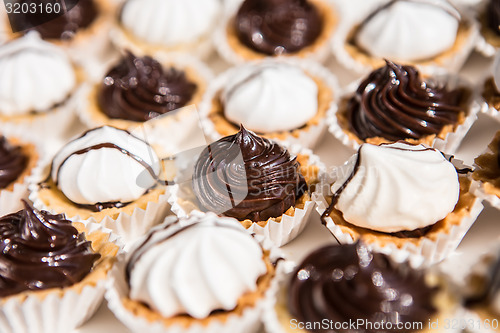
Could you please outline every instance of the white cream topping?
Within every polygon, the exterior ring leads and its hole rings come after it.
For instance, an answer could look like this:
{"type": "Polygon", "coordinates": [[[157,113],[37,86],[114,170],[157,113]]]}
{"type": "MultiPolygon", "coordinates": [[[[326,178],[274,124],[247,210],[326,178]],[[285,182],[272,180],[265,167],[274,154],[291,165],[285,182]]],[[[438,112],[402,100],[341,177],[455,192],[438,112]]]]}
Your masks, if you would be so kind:
{"type": "Polygon", "coordinates": [[[124,27],[136,37],[146,42],[168,46],[173,46],[193,42],[206,35],[210,34],[217,21],[218,16],[221,10],[221,5],[219,0],[129,0],[124,4],[121,16],[121,21],[124,27]]]}
{"type": "Polygon", "coordinates": [[[258,243],[236,220],[229,218],[222,218],[212,213],[204,214],[195,211],[190,217],[168,227],[168,222],[155,228],[152,236],[144,246],[140,240],[131,252],[133,262],[130,273],[130,298],[145,303],[166,318],[180,314],[187,314],[195,318],[205,318],[214,310],[231,310],[235,308],[238,300],[243,294],[256,290],[258,278],[266,272],[262,249],[258,243]]]}
{"type": "Polygon", "coordinates": [[[363,144],[358,151],[340,170],[339,178],[332,186],[333,194],[346,182],[353,171],[359,153],[360,157],[359,167],[354,176],[340,194],[335,208],[342,212],[345,220],[354,225],[365,228],[382,232],[393,232],[413,230],[431,225],[444,218],[454,209],[459,197],[459,188],[458,175],[454,166],[437,150],[429,149],[422,145],[415,146],[399,142],[397,143],[379,146],[368,144],[363,144]]]}
{"type": "Polygon", "coordinates": [[[356,36],[356,43],[373,56],[398,61],[416,61],[431,58],[451,48],[455,42],[459,24],[459,14],[446,0],[414,0],[412,1],[398,1],[381,10],[363,24],[356,36]]]}
{"type": "Polygon", "coordinates": [[[77,204],[92,204],[110,202],[130,202],[137,199],[156,183],[155,177],[159,175],[160,169],[159,158],[148,144],[125,131],[106,126],[90,131],[65,145],[57,154],[53,160],[51,177],[66,197],[77,204]],[[79,151],[105,143],[111,143],[122,149],[106,148],[94,149],[81,153],[79,151]],[[150,174],[144,166],[131,156],[136,156],[150,166],[154,172],[155,178],[150,174]]]}
{"type": "Polygon", "coordinates": [[[69,58],[63,51],[53,44],[43,41],[36,32],[31,32],[24,36],[6,43],[0,46],[0,114],[11,116],[24,114],[34,111],[40,112],[49,110],[55,105],[62,102],[70,95],[76,84],[74,69],[69,58]]]}
{"type": "Polygon", "coordinates": [[[236,124],[242,124],[250,130],[262,133],[267,133],[277,131],[288,131],[301,127],[309,120],[316,115],[318,107],[318,88],[314,80],[305,73],[301,68],[288,64],[273,62],[264,62],[256,64],[247,64],[238,69],[226,84],[222,92],[221,98],[224,105],[224,114],[227,119],[236,124]]]}

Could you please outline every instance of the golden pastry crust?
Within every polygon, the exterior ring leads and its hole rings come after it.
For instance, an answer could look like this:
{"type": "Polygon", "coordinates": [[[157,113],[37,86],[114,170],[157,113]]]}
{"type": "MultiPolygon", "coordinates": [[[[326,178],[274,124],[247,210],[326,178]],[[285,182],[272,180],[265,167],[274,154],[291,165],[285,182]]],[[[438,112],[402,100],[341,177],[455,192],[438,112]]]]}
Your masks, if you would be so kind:
{"type": "Polygon", "coordinates": [[[40,158],[35,146],[34,144],[24,142],[17,138],[13,137],[8,139],[9,143],[15,146],[20,146],[22,151],[24,155],[28,157],[28,161],[26,167],[22,173],[18,176],[17,180],[8,185],[7,187],[0,190],[4,190],[13,191],[15,184],[21,184],[25,182],[26,177],[28,177],[37,164],[40,158]]]}
{"type": "MultiPolygon", "coordinates": [[[[395,142],[382,137],[374,137],[363,140],[350,130],[350,125],[347,106],[352,95],[341,99],[338,110],[335,116],[340,127],[350,140],[355,140],[358,144],[367,143],[378,145],[384,143],[390,143],[395,142]]],[[[425,136],[419,139],[405,139],[406,142],[413,144],[424,144],[431,147],[436,137],[445,141],[447,135],[454,132],[458,126],[464,123],[467,116],[467,112],[459,112],[458,119],[456,124],[445,125],[437,135],[435,134],[425,136]]],[[[470,99],[470,93],[468,90],[468,96],[464,97],[464,101],[470,99]]],[[[468,109],[464,103],[463,108],[468,109]]]]}
{"type": "Polygon", "coordinates": [[[275,267],[270,260],[268,251],[264,251],[263,261],[265,262],[267,270],[265,274],[260,277],[257,281],[257,289],[252,292],[248,292],[242,295],[238,300],[237,306],[232,311],[221,311],[211,314],[207,317],[202,319],[197,319],[187,315],[179,315],[169,318],[165,318],[144,304],[127,298],[122,298],[122,302],[125,308],[136,316],[144,318],[149,322],[161,321],[164,326],[168,327],[174,325],[178,325],[185,328],[195,325],[207,326],[214,321],[221,322],[226,322],[231,316],[242,316],[244,310],[255,306],[260,300],[264,299],[266,291],[269,289],[271,282],[275,275],[275,267]]]}
{"type": "MultiPolygon", "coordinates": [[[[463,48],[467,43],[474,31],[473,25],[467,21],[464,20],[460,21],[455,42],[451,48],[429,59],[425,59],[416,61],[405,61],[405,64],[424,66],[446,66],[450,59],[461,52],[463,52],[463,48]]],[[[374,69],[381,67],[385,65],[384,59],[371,56],[368,52],[357,46],[354,39],[360,27],[359,25],[353,28],[348,35],[344,47],[346,52],[355,60],[363,65],[372,67],[374,69]]]]}
{"type": "Polygon", "coordinates": [[[500,92],[497,91],[496,86],[494,82],[494,78],[490,77],[485,81],[483,86],[482,97],[484,98],[488,105],[496,109],[496,110],[500,110],[500,92]]]}
{"type": "Polygon", "coordinates": [[[35,296],[40,300],[42,300],[49,295],[53,295],[55,294],[61,297],[67,292],[71,291],[80,294],[84,288],[88,286],[95,287],[99,282],[104,280],[112,267],[119,249],[118,245],[109,242],[109,234],[101,231],[95,231],[89,234],[83,223],[78,222],[74,222],[73,226],[77,229],[79,233],[86,233],[86,239],[91,242],[92,249],[95,253],[99,253],[101,256],[94,264],[92,271],[79,282],[64,288],[54,288],[37,291],[27,291],[14,295],[6,297],[0,299],[0,305],[14,298],[22,302],[31,296],[35,296]]]}
{"type": "MultiPolygon", "coordinates": [[[[342,212],[334,208],[330,216],[335,224],[340,227],[341,231],[345,234],[349,234],[355,241],[360,238],[369,243],[375,243],[382,247],[388,244],[393,244],[398,248],[402,248],[409,243],[413,243],[418,248],[424,239],[428,239],[434,241],[442,234],[448,234],[452,227],[460,225],[463,218],[469,216],[477,198],[469,192],[470,184],[470,180],[464,176],[459,176],[460,192],[458,201],[453,211],[448,214],[445,218],[435,223],[432,227],[424,236],[415,238],[401,238],[393,236],[389,234],[355,226],[344,219],[342,212]]],[[[332,196],[327,196],[326,200],[330,205],[332,196]]]]}
{"type": "Polygon", "coordinates": [[[131,216],[136,208],[146,210],[148,203],[153,202],[158,202],[161,195],[165,194],[165,190],[162,188],[153,188],[139,198],[125,206],[120,208],[106,208],[99,212],[94,212],[90,210],[77,206],[68,199],[57,187],[52,180],[50,180],[42,185],[38,192],[38,198],[43,202],[44,206],[48,207],[58,213],[65,213],[68,217],[78,216],[82,219],[94,218],[98,223],[108,216],[115,220],[119,214],[124,213],[131,216]]]}
{"type": "Polygon", "coordinates": [[[491,194],[500,197],[500,167],[498,163],[498,159],[500,153],[498,148],[500,143],[500,131],[498,131],[492,141],[488,146],[489,150],[485,153],[475,158],[474,160],[476,167],[472,175],[472,179],[482,182],[482,188],[487,194],[491,194]]]}
{"type": "MultiPolygon", "coordinates": [[[[319,49],[325,46],[329,42],[338,23],[338,19],[335,12],[327,1],[321,0],[309,0],[318,10],[322,16],[324,24],[323,25],[323,30],[314,43],[295,53],[282,55],[279,57],[291,57],[306,58],[317,51],[319,49]]],[[[234,17],[233,19],[228,20],[226,30],[226,37],[228,45],[241,57],[247,61],[262,59],[268,57],[268,55],[260,53],[249,48],[240,42],[235,30],[234,17]]]]}
{"type": "MultiPolygon", "coordinates": [[[[89,117],[92,123],[96,123],[102,125],[107,125],[126,130],[142,125],[145,123],[122,119],[115,119],[109,118],[106,114],[102,112],[98,104],[97,97],[98,90],[100,86],[100,82],[91,88],[87,97],[88,103],[87,107],[82,111],[89,117]]],[[[185,67],[181,69],[186,73],[186,78],[191,82],[196,84],[197,88],[190,101],[185,106],[193,105],[197,105],[200,101],[206,89],[207,84],[200,76],[196,74],[195,70],[189,67],[185,67]]],[[[173,113],[172,121],[175,121],[181,117],[182,117],[182,109],[178,112],[173,113]]],[[[162,64],[162,66],[175,66],[175,64],[162,64]]]]}
{"type": "MultiPolygon", "coordinates": [[[[267,133],[257,133],[260,135],[267,138],[281,140],[285,140],[290,136],[297,138],[301,133],[310,131],[312,127],[317,125],[324,119],[329,108],[334,99],[333,93],[326,83],[320,79],[306,73],[310,77],[314,80],[318,88],[318,110],[314,117],[308,120],[304,126],[290,131],[283,131],[267,133]]],[[[208,118],[213,122],[215,130],[222,136],[226,136],[234,134],[239,131],[239,127],[228,121],[224,115],[224,108],[220,99],[220,91],[213,97],[211,108],[208,114],[208,118]]]]}

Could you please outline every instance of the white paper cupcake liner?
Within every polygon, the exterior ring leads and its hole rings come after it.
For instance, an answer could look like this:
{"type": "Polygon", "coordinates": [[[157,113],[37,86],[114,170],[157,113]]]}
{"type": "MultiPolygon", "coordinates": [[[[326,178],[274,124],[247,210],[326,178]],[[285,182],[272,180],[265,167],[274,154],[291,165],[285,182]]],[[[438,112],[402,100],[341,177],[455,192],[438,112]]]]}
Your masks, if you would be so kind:
{"type": "MultiPolygon", "coordinates": [[[[106,215],[102,220],[98,221],[93,217],[86,219],[81,218],[79,215],[72,216],[66,215],[67,218],[72,221],[87,221],[84,223],[97,223],[109,229],[117,235],[121,237],[122,241],[127,245],[131,244],[136,239],[144,234],[155,225],[159,223],[165,218],[169,211],[168,198],[167,191],[159,196],[157,202],[148,202],[145,210],[138,207],[134,209],[131,215],[122,212],[115,218],[106,215]]],[[[46,205],[39,197],[39,183],[44,181],[49,173],[50,161],[36,168],[28,186],[29,192],[29,198],[33,203],[34,207],[40,210],[45,210],[54,213],[67,213],[63,211],[58,211],[46,205]]]]}
{"type": "MultiPolygon", "coordinates": [[[[469,214],[463,217],[461,221],[458,225],[451,226],[447,233],[440,233],[434,240],[424,237],[420,240],[420,245],[408,242],[400,248],[393,243],[389,243],[382,245],[375,242],[366,244],[376,251],[388,255],[397,262],[409,261],[413,268],[430,266],[440,262],[449,256],[458,246],[467,232],[475,221],[483,209],[482,201],[476,197],[469,214]]],[[[328,209],[329,205],[326,200],[325,196],[330,190],[331,185],[336,181],[336,176],[332,173],[322,173],[320,177],[321,183],[312,195],[312,199],[316,202],[316,210],[320,216],[328,209]]],[[[335,224],[330,216],[325,219],[327,229],[331,232],[335,239],[342,244],[351,244],[357,241],[349,234],[343,232],[341,227],[335,224]]],[[[462,163],[458,159],[455,163],[462,163]]]]}
{"type": "Polygon", "coordinates": [[[483,101],[480,105],[480,108],[481,112],[489,116],[499,122],[500,122],[500,111],[491,106],[489,106],[487,102],[483,101]]]}
{"type": "MultiPolygon", "coordinates": [[[[42,299],[34,294],[29,294],[26,299],[22,300],[16,297],[13,297],[4,302],[0,302],[0,332],[5,333],[66,333],[71,331],[82,324],[92,316],[102,302],[106,284],[106,279],[101,279],[94,285],[87,285],[78,293],[70,289],[66,291],[61,295],[52,292],[42,299]]],[[[120,242],[111,232],[111,231],[100,226],[86,223],[87,234],[97,231],[106,233],[110,235],[109,241],[121,246],[120,242]]]]}
{"type": "Polygon", "coordinates": [[[489,194],[485,192],[483,185],[481,181],[472,180],[471,185],[470,192],[481,200],[483,200],[487,202],[493,207],[500,210],[500,198],[497,196],[493,194],[489,194]]]}
{"type": "MultiPolygon", "coordinates": [[[[276,246],[280,247],[288,243],[297,237],[302,232],[309,221],[309,217],[315,205],[313,200],[307,200],[302,208],[295,207],[293,217],[284,213],[281,217],[281,222],[274,221],[273,219],[269,219],[263,228],[256,223],[252,223],[246,231],[266,238],[276,246]]],[[[174,214],[179,217],[184,217],[188,216],[195,211],[201,211],[189,182],[186,183],[169,186],[168,191],[169,196],[168,201],[174,214]]],[[[319,170],[325,169],[324,164],[320,161],[319,157],[313,154],[311,150],[304,148],[299,145],[288,145],[283,142],[279,142],[283,145],[288,148],[291,153],[295,155],[304,155],[309,156],[308,165],[318,166],[319,170]]]]}
{"type": "MultiPolygon", "coordinates": [[[[336,112],[337,105],[336,101],[340,98],[340,88],[336,76],[326,68],[315,61],[304,59],[276,58],[269,58],[267,59],[249,62],[254,64],[265,63],[284,63],[298,67],[311,76],[320,80],[325,84],[332,93],[333,98],[329,105],[325,116],[320,120],[318,124],[309,126],[309,128],[300,131],[298,136],[288,134],[284,140],[291,144],[299,144],[306,148],[312,149],[320,140],[326,128],[326,118],[328,114],[336,112]]],[[[214,142],[223,136],[216,130],[214,123],[209,118],[209,114],[212,108],[213,100],[221,90],[226,86],[228,81],[242,69],[239,67],[233,67],[221,74],[212,81],[203,97],[199,108],[202,125],[206,136],[214,142]]]]}
{"type": "MultiPolygon", "coordinates": [[[[471,31],[461,50],[448,57],[445,63],[441,64],[434,62],[424,65],[418,62],[413,63],[422,71],[431,73],[437,70],[446,70],[447,72],[454,73],[458,72],[464,65],[469,55],[476,46],[476,41],[479,34],[479,26],[476,20],[469,15],[462,13],[462,19],[466,21],[471,27],[471,31]]],[[[334,36],[331,42],[332,53],[333,53],[340,64],[349,69],[360,74],[366,74],[376,69],[370,65],[353,58],[345,48],[346,42],[353,28],[362,21],[353,22],[349,21],[348,23],[342,25],[334,36]]]]}
{"type": "MultiPolygon", "coordinates": [[[[471,96],[468,106],[468,113],[465,117],[464,122],[456,126],[455,131],[447,133],[444,139],[436,137],[433,141],[431,146],[448,154],[454,154],[460,145],[462,141],[476,120],[481,107],[475,100],[473,96],[471,96]]],[[[337,112],[340,112],[338,104],[337,108],[331,110],[327,115],[327,125],[330,133],[344,145],[353,149],[356,150],[361,146],[353,137],[349,136],[337,121],[337,112]]],[[[432,77],[438,80],[446,80],[451,88],[455,85],[462,84],[462,83],[473,91],[473,89],[470,83],[462,78],[457,76],[439,75],[432,77]]],[[[356,91],[362,79],[352,83],[344,89],[342,96],[337,101],[341,104],[341,100],[352,95],[356,91]]]]}
{"type": "Polygon", "coordinates": [[[478,81],[480,83],[476,85],[475,98],[476,96],[476,103],[479,104],[480,112],[485,114],[500,122],[500,111],[496,109],[493,105],[489,105],[485,98],[483,96],[486,81],[496,76],[495,74],[500,65],[500,53],[494,52],[495,58],[489,67],[481,77],[478,81]]]}
{"type": "Polygon", "coordinates": [[[282,253],[264,239],[257,237],[257,240],[261,243],[264,249],[270,250],[270,259],[277,262],[275,276],[271,281],[270,285],[263,298],[257,302],[253,307],[247,307],[241,315],[232,315],[224,322],[213,320],[206,326],[195,324],[186,328],[176,325],[167,327],[161,322],[148,322],[145,318],[135,315],[123,306],[122,299],[128,297],[129,291],[129,286],[125,280],[124,273],[126,261],[125,255],[122,255],[111,271],[105,296],[109,308],[119,320],[133,332],[170,333],[248,333],[257,332],[261,325],[261,319],[265,304],[269,302],[269,298],[274,295],[274,291],[277,287],[277,281],[282,271],[284,261],[277,258],[282,258],[282,253]]]}

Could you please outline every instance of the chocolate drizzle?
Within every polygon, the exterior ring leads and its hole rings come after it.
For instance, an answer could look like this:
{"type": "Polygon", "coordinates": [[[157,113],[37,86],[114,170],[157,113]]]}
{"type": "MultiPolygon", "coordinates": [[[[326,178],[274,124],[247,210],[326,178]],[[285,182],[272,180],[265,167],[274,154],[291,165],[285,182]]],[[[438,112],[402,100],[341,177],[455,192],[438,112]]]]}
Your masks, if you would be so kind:
{"type": "Polygon", "coordinates": [[[28,163],[28,158],[23,152],[21,146],[13,146],[9,144],[7,140],[4,136],[0,136],[0,188],[3,189],[7,187],[19,177],[26,168],[28,163]]]}
{"type": "MultiPolygon", "coordinates": [[[[363,319],[372,322],[389,322],[394,324],[391,331],[403,332],[396,330],[396,322],[409,323],[423,323],[424,327],[428,321],[437,311],[433,303],[434,298],[438,291],[437,287],[430,287],[426,283],[422,272],[414,270],[406,264],[397,265],[391,261],[384,254],[370,252],[363,244],[359,243],[348,245],[332,245],[321,248],[310,254],[298,267],[292,276],[288,291],[288,307],[292,316],[302,322],[321,322],[325,319],[330,321],[343,323],[363,319]]],[[[382,330],[374,330],[367,327],[359,327],[356,331],[340,330],[340,332],[386,332],[382,330]]],[[[332,329],[318,330],[312,329],[312,332],[336,332],[332,329]]]]}
{"type": "Polygon", "coordinates": [[[200,155],[194,169],[193,180],[193,189],[201,205],[204,209],[242,220],[249,219],[255,222],[264,221],[271,217],[278,217],[295,204],[296,200],[307,191],[307,184],[299,169],[300,166],[295,157],[291,156],[288,150],[274,142],[258,136],[242,127],[237,134],[225,137],[209,145],[200,155]]]}
{"type": "Polygon", "coordinates": [[[69,286],[80,281],[91,271],[95,261],[100,258],[100,254],[92,252],[90,241],[85,240],[84,234],[79,234],[63,214],[53,215],[45,211],[39,211],[24,201],[24,209],[15,213],[0,218],[0,245],[1,249],[0,264],[0,298],[29,290],[39,290],[53,288],[60,288],[69,286]]]}
{"type": "Polygon", "coordinates": [[[371,73],[360,85],[355,94],[349,101],[347,107],[347,114],[351,131],[363,140],[368,138],[379,137],[395,141],[402,139],[419,139],[426,136],[439,134],[444,126],[457,124],[460,114],[465,112],[460,106],[468,95],[463,88],[448,90],[446,86],[440,87],[422,81],[418,71],[413,66],[402,66],[386,60],[386,66],[378,69],[371,73]]]}
{"type": "Polygon", "coordinates": [[[18,20],[24,20],[28,24],[34,26],[34,30],[38,31],[43,39],[50,39],[71,40],[79,30],[89,27],[98,15],[98,10],[94,0],[69,0],[55,2],[52,0],[31,0],[26,1],[30,6],[35,3],[37,10],[33,13],[29,12],[24,14],[16,14],[24,16],[18,20]],[[55,3],[61,4],[61,13],[65,13],[64,14],[48,21],[47,20],[54,14],[47,14],[47,8],[54,8],[55,3]],[[66,13],[67,7],[71,8],[66,13]],[[39,24],[41,21],[46,23],[39,24]]]}
{"type": "Polygon", "coordinates": [[[260,53],[271,55],[277,55],[297,52],[314,43],[322,31],[323,25],[323,20],[317,9],[308,0],[246,0],[241,6],[236,15],[235,24],[236,33],[240,41],[249,48],[260,53]]]}
{"type": "Polygon", "coordinates": [[[105,77],[98,92],[98,102],[100,108],[109,118],[143,122],[184,106],[190,102],[197,88],[195,84],[187,79],[185,73],[172,67],[164,69],[157,61],[148,56],[138,58],[128,51],[118,65],[113,68],[105,77]]]}
{"type": "Polygon", "coordinates": [[[495,34],[500,36],[500,2],[497,0],[490,0],[488,3],[486,11],[487,19],[487,24],[488,26],[495,34]]]}

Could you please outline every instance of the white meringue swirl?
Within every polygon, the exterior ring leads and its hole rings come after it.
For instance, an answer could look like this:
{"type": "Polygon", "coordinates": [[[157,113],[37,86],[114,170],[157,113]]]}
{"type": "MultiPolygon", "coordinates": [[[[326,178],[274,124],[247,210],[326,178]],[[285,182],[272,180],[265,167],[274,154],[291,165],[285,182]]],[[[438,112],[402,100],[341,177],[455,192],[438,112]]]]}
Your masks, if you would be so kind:
{"type": "Polygon", "coordinates": [[[24,36],[6,43],[0,46],[0,93],[0,114],[10,116],[26,114],[30,112],[43,112],[48,111],[57,104],[62,102],[70,95],[76,84],[76,79],[74,69],[69,58],[63,51],[53,44],[43,41],[36,32],[31,32],[24,36]]]}
{"type": "Polygon", "coordinates": [[[355,155],[341,168],[340,177],[332,186],[333,194],[346,182],[353,171],[359,154],[359,167],[352,178],[341,192],[337,202],[335,208],[342,212],[345,220],[354,225],[365,228],[382,232],[410,231],[431,225],[447,216],[454,208],[458,200],[460,187],[455,167],[437,150],[420,145],[411,145],[400,142],[380,146],[363,144],[355,155]]]}
{"type": "Polygon", "coordinates": [[[431,58],[451,48],[455,42],[459,24],[459,13],[445,0],[405,0],[388,3],[385,8],[381,9],[363,23],[355,38],[358,45],[375,57],[385,58],[395,61],[416,61],[431,58]]]}
{"type": "Polygon", "coordinates": [[[166,318],[182,314],[187,314],[195,318],[206,318],[213,310],[231,310],[235,308],[240,297],[247,292],[256,291],[258,278],[266,272],[262,249],[258,242],[235,220],[230,218],[222,218],[212,213],[204,214],[195,211],[190,218],[175,222],[165,223],[153,229],[145,242],[138,242],[134,250],[132,248],[127,270],[129,274],[130,299],[143,302],[166,318]]]}
{"type": "Polygon", "coordinates": [[[159,158],[148,144],[126,131],[107,126],[88,131],[80,137],[66,144],[53,159],[51,177],[65,196],[74,203],[85,205],[93,205],[98,203],[119,202],[124,203],[134,201],[144,194],[147,190],[156,184],[156,178],[159,174],[160,170],[159,158]],[[145,166],[131,156],[137,157],[151,167],[155,175],[150,174],[145,166]],[[97,147],[102,144],[114,144],[121,149],[107,147],[97,147]],[[97,148],[86,151],[90,147],[97,148]]]}
{"type": "Polygon", "coordinates": [[[227,119],[237,125],[242,124],[248,129],[261,133],[267,133],[277,131],[287,131],[299,128],[316,115],[318,108],[318,88],[314,80],[310,77],[299,67],[284,63],[267,61],[245,65],[233,71],[221,94],[221,98],[224,105],[224,114],[227,119]]]}
{"type": "Polygon", "coordinates": [[[171,47],[182,44],[193,42],[202,37],[209,34],[216,23],[221,7],[219,0],[128,0],[123,7],[121,15],[121,22],[126,29],[136,37],[149,43],[162,45],[171,47]]]}

